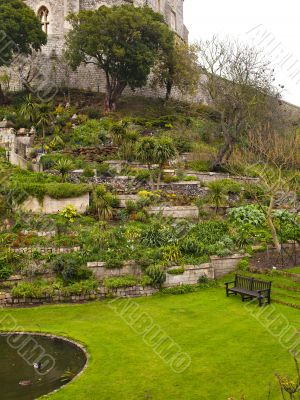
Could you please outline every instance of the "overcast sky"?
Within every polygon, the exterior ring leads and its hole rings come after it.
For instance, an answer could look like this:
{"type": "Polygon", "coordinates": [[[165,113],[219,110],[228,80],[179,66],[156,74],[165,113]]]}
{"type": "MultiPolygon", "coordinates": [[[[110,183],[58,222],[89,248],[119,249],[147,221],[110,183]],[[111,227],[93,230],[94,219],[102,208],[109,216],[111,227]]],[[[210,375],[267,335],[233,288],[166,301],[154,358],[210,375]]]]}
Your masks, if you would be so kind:
{"type": "Polygon", "coordinates": [[[216,34],[222,37],[227,36],[238,38],[243,41],[254,44],[258,47],[262,48],[274,66],[278,83],[285,85],[285,90],[283,94],[284,99],[300,106],[300,1],[292,0],[277,1],[271,0],[252,0],[248,2],[240,0],[204,0],[185,0],[185,23],[190,32],[190,41],[209,38],[216,34]]]}

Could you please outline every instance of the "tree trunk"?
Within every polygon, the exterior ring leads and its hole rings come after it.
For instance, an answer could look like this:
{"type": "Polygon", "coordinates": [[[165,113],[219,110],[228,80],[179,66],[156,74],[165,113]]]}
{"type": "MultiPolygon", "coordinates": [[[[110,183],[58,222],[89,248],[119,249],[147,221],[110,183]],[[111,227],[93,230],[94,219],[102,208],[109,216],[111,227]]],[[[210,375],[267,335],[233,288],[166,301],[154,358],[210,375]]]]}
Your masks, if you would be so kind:
{"type": "Polygon", "coordinates": [[[149,163],[148,167],[149,175],[150,185],[151,191],[154,191],[155,187],[154,189],[154,182],[152,172],[151,166],[149,163]]]}
{"type": "Polygon", "coordinates": [[[157,190],[161,189],[160,188],[161,181],[162,175],[162,170],[163,166],[161,166],[160,165],[159,170],[157,181],[157,190]]]}
{"type": "Polygon", "coordinates": [[[210,167],[210,170],[216,172],[222,170],[222,166],[224,165],[224,160],[227,154],[227,153],[230,149],[230,145],[229,143],[225,143],[224,145],[219,151],[215,159],[212,163],[210,167]]]}
{"type": "Polygon", "coordinates": [[[106,113],[115,112],[117,107],[117,101],[118,101],[127,85],[125,82],[119,82],[115,80],[112,80],[108,73],[106,73],[106,89],[105,108],[104,106],[105,110],[106,113]]]}
{"type": "Polygon", "coordinates": [[[113,98],[110,93],[108,93],[106,94],[105,103],[105,111],[106,113],[115,112],[116,110],[116,99],[113,98]]]}
{"type": "Polygon", "coordinates": [[[5,105],[9,104],[9,100],[5,95],[2,89],[1,83],[0,85],[0,105],[3,106],[1,105],[5,105]]]}
{"type": "Polygon", "coordinates": [[[168,101],[170,98],[173,86],[173,82],[170,80],[168,80],[166,84],[166,95],[165,99],[168,101]]]}

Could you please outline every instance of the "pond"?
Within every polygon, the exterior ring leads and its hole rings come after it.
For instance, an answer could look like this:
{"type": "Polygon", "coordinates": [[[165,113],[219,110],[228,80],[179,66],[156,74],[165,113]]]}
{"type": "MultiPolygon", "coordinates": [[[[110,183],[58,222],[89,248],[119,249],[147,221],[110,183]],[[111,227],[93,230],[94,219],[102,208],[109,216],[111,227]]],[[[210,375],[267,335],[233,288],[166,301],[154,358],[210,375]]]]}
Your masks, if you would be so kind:
{"type": "Polygon", "coordinates": [[[0,379],[1,397],[4,396],[5,400],[33,400],[53,391],[64,385],[73,379],[84,367],[87,361],[85,352],[78,346],[72,342],[51,336],[28,334],[0,334],[0,379]]]}

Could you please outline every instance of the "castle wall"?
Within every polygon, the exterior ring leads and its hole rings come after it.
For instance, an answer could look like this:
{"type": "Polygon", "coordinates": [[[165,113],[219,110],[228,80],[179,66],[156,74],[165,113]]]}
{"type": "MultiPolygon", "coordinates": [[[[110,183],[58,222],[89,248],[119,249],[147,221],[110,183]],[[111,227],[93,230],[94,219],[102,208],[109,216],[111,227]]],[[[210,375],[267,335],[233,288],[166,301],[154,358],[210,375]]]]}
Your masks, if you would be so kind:
{"type": "MultiPolygon", "coordinates": [[[[100,92],[105,92],[106,81],[103,72],[93,65],[81,65],[76,72],[72,71],[62,57],[64,46],[64,37],[70,28],[69,24],[66,20],[66,16],[71,12],[77,12],[81,10],[91,10],[96,9],[102,5],[110,6],[131,3],[137,6],[142,6],[147,3],[144,0],[35,0],[24,0],[26,4],[32,8],[37,15],[41,7],[45,7],[49,10],[47,30],[48,28],[48,40],[47,45],[43,47],[42,53],[39,57],[38,64],[35,59],[35,68],[39,70],[34,80],[37,90],[38,97],[49,99],[58,87],[67,87],[100,92]]],[[[183,0],[148,0],[147,4],[155,10],[163,14],[167,23],[184,39],[188,40],[188,33],[184,25],[183,18],[183,0]]],[[[135,90],[135,94],[148,96],[161,97],[165,95],[165,89],[158,89],[154,90],[148,87],[135,90]]],[[[22,85],[17,70],[12,68],[10,71],[11,78],[10,89],[16,91],[22,89],[22,85]]],[[[32,68],[32,65],[24,65],[24,70],[32,68]]],[[[174,93],[175,97],[179,98],[183,97],[178,93],[174,93]]],[[[132,93],[131,89],[126,89],[126,94],[132,93]]]]}

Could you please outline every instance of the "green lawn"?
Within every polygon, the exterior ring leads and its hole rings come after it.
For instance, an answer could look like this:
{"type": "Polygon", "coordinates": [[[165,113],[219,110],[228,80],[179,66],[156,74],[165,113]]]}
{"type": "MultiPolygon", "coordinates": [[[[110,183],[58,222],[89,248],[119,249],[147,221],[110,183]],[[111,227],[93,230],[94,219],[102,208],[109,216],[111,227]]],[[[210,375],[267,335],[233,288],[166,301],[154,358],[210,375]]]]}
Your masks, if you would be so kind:
{"type": "MultiPolygon", "coordinates": [[[[0,311],[0,319],[6,314],[11,314],[17,321],[20,328],[25,330],[49,332],[70,337],[85,345],[90,355],[89,366],[81,376],[64,389],[49,397],[52,400],[141,400],[145,399],[162,400],[227,400],[231,395],[239,400],[241,395],[245,394],[247,400],[266,400],[270,381],[273,386],[271,399],[280,399],[274,376],[275,372],[292,373],[294,369],[292,360],[287,350],[283,349],[275,338],[251,315],[251,311],[259,311],[258,307],[254,305],[247,309],[238,297],[225,298],[223,289],[215,288],[180,296],[157,296],[132,300],[139,305],[139,313],[144,312],[170,336],[192,359],[190,367],[182,373],[177,374],[155,354],[152,348],[145,344],[141,336],[133,331],[126,323],[109,305],[108,301],[77,305],[67,305],[47,306],[30,309],[8,309],[0,311]]],[[[285,306],[275,305],[275,315],[283,314],[297,330],[300,326],[300,311],[285,306]]],[[[0,330],[9,328],[2,324],[0,330]]]]}
{"type": "Polygon", "coordinates": [[[289,269],[284,270],[287,272],[295,273],[296,274],[300,274],[300,266],[296,266],[298,267],[294,267],[289,269]]]}

